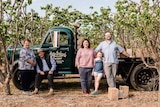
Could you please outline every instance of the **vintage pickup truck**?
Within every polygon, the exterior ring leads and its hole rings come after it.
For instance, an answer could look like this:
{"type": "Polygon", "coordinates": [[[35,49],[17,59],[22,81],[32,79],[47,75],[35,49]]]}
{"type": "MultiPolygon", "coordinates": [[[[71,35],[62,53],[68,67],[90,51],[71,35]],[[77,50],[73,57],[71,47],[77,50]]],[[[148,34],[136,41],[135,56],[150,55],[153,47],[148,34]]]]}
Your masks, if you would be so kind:
{"type": "MultiPolygon", "coordinates": [[[[49,30],[46,34],[43,40],[39,46],[31,46],[31,48],[35,53],[36,56],[37,54],[37,50],[38,48],[42,48],[48,53],[55,59],[57,63],[57,67],[56,74],[74,74],[78,73],[75,64],[75,58],[77,50],[77,39],[76,35],[72,32],[72,30],[66,27],[54,27],[50,29],[49,30]]],[[[156,70],[157,69],[148,68],[144,65],[141,59],[141,58],[136,57],[134,58],[128,58],[122,57],[124,58],[119,58],[119,65],[117,75],[121,75],[125,82],[129,84],[136,90],[152,90],[158,87],[157,83],[157,79],[158,74],[156,70]]],[[[12,79],[15,86],[19,89],[21,89],[20,77],[19,75],[18,66],[19,52],[22,47],[20,46],[17,47],[14,56],[14,62],[13,61],[11,62],[11,58],[13,51],[13,47],[11,46],[9,46],[7,50],[8,61],[9,59],[10,63],[13,63],[14,63],[14,66],[12,68],[12,75],[13,73],[12,79]]],[[[151,63],[150,64],[154,63],[152,59],[148,57],[145,58],[145,59],[147,63],[151,63]]],[[[30,87],[32,88],[34,84],[34,79],[33,77],[33,82],[30,87]]],[[[32,74],[35,75],[36,72],[32,74]]]]}

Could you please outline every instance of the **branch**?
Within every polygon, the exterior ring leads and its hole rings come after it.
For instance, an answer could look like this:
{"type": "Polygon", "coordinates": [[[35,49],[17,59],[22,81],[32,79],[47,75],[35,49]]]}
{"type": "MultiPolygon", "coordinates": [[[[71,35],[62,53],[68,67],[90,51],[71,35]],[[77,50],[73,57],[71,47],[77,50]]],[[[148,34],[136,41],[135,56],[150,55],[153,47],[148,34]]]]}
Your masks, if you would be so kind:
{"type": "Polygon", "coordinates": [[[144,56],[144,52],[141,50],[143,49],[139,50],[138,50],[140,54],[142,60],[146,67],[151,68],[158,69],[154,64],[153,66],[148,64],[147,63],[145,60],[144,56]]]}

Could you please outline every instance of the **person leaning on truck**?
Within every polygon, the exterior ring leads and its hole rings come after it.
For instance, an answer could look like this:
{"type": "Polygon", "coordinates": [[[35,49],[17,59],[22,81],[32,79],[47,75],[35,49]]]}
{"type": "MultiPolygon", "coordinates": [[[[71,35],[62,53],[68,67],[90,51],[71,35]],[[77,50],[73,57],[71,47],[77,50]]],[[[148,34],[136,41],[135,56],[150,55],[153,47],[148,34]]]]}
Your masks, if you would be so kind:
{"type": "Polygon", "coordinates": [[[97,53],[100,49],[104,54],[104,59],[105,57],[104,61],[105,59],[104,64],[104,69],[106,76],[106,77],[109,87],[116,87],[116,74],[118,67],[118,60],[117,53],[118,51],[128,57],[130,57],[130,56],[125,50],[125,49],[120,46],[113,40],[110,32],[106,32],[105,35],[105,41],[101,42],[97,47],[95,50],[97,53]]]}
{"type": "Polygon", "coordinates": [[[36,67],[37,72],[35,80],[35,90],[31,93],[34,94],[38,94],[38,91],[41,83],[43,79],[47,77],[48,78],[49,86],[49,90],[50,88],[48,95],[52,95],[54,94],[53,89],[53,73],[56,69],[56,63],[54,59],[48,54],[44,54],[46,53],[42,50],[44,49],[39,48],[41,49],[38,49],[38,57],[36,59],[37,64],[36,67]]]}
{"type": "Polygon", "coordinates": [[[95,53],[94,49],[90,48],[90,43],[88,39],[85,39],[82,41],[81,48],[79,48],[79,49],[76,56],[76,65],[79,71],[81,83],[81,87],[84,94],[89,94],[90,92],[90,87],[92,80],[92,70],[94,66],[94,59],[96,55],[96,51],[95,53]]]}
{"type": "Polygon", "coordinates": [[[30,49],[30,41],[27,37],[27,39],[24,39],[24,45],[22,49],[20,50],[19,59],[18,65],[19,64],[18,68],[20,72],[21,79],[20,79],[22,87],[23,92],[24,91],[23,93],[26,94],[28,93],[30,89],[29,88],[31,81],[32,78],[31,78],[33,74],[34,68],[34,67],[36,64],[35,56],[33,50],[30,49]]]}

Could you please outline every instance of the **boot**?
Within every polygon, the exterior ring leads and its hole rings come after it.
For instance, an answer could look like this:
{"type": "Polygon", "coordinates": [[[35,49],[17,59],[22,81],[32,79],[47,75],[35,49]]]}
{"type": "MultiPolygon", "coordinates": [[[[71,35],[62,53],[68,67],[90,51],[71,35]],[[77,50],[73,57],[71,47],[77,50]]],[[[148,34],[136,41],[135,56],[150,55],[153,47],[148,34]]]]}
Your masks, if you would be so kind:
{"type": "Polygon", "coordinates": [[[34,94],[38,94],[38,88],[34,88],[36,89],[31,93],[34,94]]]}
{"type": "Polygon", "coordinates": [[[48,93],[48,95],[54,95],[54,91],[51,87],[48,93]]]}

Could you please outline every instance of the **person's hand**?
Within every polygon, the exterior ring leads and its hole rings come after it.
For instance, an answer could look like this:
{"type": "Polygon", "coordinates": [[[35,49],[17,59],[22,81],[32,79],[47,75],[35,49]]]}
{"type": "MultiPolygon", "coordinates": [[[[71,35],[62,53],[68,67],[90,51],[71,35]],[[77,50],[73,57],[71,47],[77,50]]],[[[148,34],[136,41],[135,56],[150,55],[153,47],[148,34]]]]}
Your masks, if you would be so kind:
{"type": "Polygon", "coordinates": [[[33,60],[29,59],[26,61],[31,64],[33,66],[37,65],[36,64],[36,61],[31,61],[33,60]]]}
{"type": "Polygon", "coordinates": [[[92,76],[94,76],[94,72],[92,70],[92,76]]]}
{"type": "Polygon", "coordinates": [[[130,55],[129,58],[134,58],[134,56],[130,55]]]}
{"type": "Polygon", "coordinates": [[[42,71],[38,72],[41,74],[39,75],[44,75],[46,74],[42,71]]]}
{"type": "Polygon", "coordinates": [[[53,71],[49,71],[49,74],[53,74],[53,71]]]}

